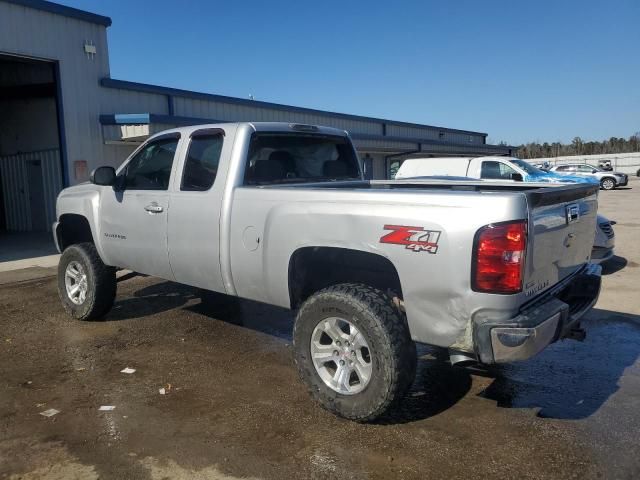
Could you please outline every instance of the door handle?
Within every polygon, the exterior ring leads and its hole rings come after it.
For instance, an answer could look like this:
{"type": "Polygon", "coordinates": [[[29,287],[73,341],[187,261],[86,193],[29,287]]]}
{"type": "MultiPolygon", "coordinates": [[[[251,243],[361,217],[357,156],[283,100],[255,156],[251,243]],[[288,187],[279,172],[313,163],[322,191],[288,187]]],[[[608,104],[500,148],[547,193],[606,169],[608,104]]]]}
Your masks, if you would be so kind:
{"type": "Polygon", "coordinates": [[[146,211],[152,214],[156,213],[160,213],[163,212],[163,207],[159,205],[155,202],[152,202],[152,203],[144,207],[146,211]]]}

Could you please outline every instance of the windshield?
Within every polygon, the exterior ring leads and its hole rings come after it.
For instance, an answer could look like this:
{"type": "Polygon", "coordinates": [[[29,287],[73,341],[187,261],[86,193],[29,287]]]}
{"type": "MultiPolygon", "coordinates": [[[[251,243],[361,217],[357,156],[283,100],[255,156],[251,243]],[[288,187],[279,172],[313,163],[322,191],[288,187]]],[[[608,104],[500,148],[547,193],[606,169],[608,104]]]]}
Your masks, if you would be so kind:
{"type": "Polygon", "coordinates": [[[527,174],[532,175],[543,175],[548,173],[538,168],[533,166],[527,162],[519,159],[511,159],[510,162],[516,165],[526,172],[527,174]]]}
{"type": "Polygon", "coordinates": [[[347,137],[329,135],[257,132],[252,135],[245,173],[245,184],[252,185],[261,185],[283,183],[289,183],[331,180],[357,180],[361,179],[358,161],[354,150],[347,137]]]}

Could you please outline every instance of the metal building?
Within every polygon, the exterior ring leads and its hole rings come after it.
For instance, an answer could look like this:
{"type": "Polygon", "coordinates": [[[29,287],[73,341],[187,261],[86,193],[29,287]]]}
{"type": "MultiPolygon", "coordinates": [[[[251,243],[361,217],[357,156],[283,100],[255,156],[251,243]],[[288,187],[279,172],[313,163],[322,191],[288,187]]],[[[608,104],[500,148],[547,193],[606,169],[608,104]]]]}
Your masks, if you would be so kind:
{"type": "Polygon", "coordinates": [[[87,180],[90,171],[100,165],[118,165],[150,134],[174,126],[199,123],[234,121],[279,121],[328,125],[349,131],[371,178],[388,178],[398,166],[404,155],[418,152],[498,154],[510,153],[511,147],[487,145],[484,133],[394,121],[189,91],[112,79],[110,75],[106,29],[111,25],[111,18],[41,0],[0,0],[0,231],[30,231],[47,230],[53,221],[55,197],[62,187],[87,180]]]}

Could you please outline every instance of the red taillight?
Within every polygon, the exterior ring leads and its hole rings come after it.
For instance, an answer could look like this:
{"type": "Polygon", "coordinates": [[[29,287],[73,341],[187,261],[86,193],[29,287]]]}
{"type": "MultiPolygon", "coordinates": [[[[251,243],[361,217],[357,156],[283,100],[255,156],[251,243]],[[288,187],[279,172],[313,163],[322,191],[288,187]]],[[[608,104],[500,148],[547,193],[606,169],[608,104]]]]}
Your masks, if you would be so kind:
{"type": "Polygon", "coordinates": [[[527,235],[526,220],[488,225],[480,229],[476,234],[474,245],[474,261],[472,277],[472,290],[480,292],[506,294],[519,293],[522,289],[522,284],[527,235]]]}

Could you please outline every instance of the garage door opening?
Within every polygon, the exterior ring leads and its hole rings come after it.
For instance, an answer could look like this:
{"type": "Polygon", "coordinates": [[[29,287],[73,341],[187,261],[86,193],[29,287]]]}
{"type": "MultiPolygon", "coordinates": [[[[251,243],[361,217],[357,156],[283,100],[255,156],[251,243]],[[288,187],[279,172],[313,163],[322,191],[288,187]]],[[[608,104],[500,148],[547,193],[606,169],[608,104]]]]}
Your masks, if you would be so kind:
{"type": "Polygon", "coordinates": [[[0,262],[54,253],[50,235],[51,225],[55,218],[55,200],[63,185],[61,155],[61,143],[59,119],[59,105],[56,63],[0,54],[0,262]]]}

